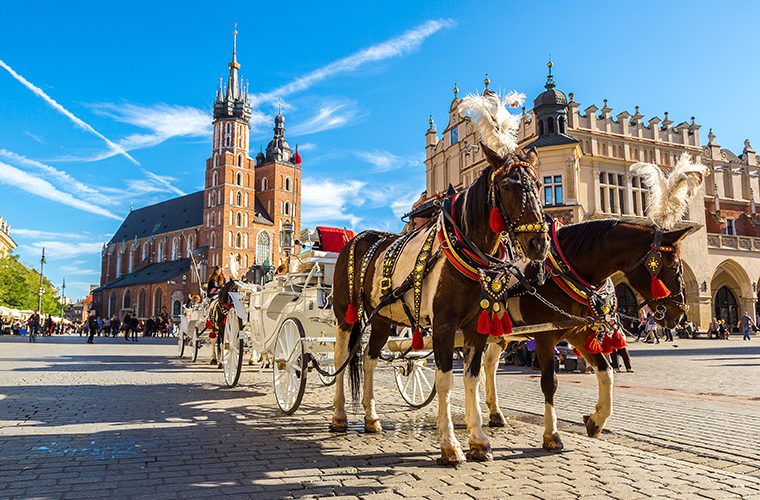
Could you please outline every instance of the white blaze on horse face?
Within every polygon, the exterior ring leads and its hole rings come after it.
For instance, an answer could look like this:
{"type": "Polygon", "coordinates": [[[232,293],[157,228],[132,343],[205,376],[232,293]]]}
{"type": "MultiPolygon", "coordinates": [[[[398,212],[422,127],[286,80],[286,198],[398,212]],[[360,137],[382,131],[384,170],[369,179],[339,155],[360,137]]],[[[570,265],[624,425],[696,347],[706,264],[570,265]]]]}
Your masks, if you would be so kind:
{"type": "MultiPolygon", "coordinates": [[[[397,262],[391,278],[393,288],[400,286],[407,277],[412,274],[417,258],[424,244],[428,231],[422,231],[410,238],[397,257],[397,262]]],[[[445,259],[440,256],[437,261],[429,271],[423,280],[420,320],[421,326],[428,327],[432,324],[433,312],[433,301],[445,259]]],[[[383,262],[387,249],[376,254],[374,272],[366,278],[368,285],[371,286],[370,304],[373,308],[378,304],[382,295],[381,286],[383,262]]],[[[408,318],[404,311],[401,301],[397,301],[384,308],[378,315],[394,323],[410,326],[408,318]]],[[[402,298],[413,312],[414,297],[413,290],[410,289],[402,298]]],[[[430,253],[434,254],[439,246],[436,238],[430,253]]]]}
{"type": "MultiPolygon", "coordinates": [[[[344,370],[339,373],[336,377],[335,390],[333,401],[334,408],[333,423],[337,420],[346,421],[344,385],[344,370]]],[[[338,367],[342,366],[346,359],[348,354],[348,347],[350,331],[343,330],[338,327],[336,329],[336,340],[334,346],[334,366],[338,367]]]]}
{"type": "Polygon", "coordinates": [[[453,383],[453,371],[444,372],[440,370],[436,370],[436,378],[435,380],[438,399],[438,410],[437,425],[439,433],[441,450],[449,450],[456,449],[461,455],[461,446],[454,433],[454,429],[450,409],[450,395],[453,383]]]}

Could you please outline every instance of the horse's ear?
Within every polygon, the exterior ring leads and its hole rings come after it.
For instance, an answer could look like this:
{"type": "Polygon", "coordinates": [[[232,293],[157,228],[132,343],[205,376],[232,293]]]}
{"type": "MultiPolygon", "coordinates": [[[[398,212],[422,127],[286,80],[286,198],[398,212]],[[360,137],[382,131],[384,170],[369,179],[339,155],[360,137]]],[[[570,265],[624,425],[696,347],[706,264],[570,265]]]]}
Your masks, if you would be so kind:
{"type": "Polygon", "coordinates": [[[675,230],[668,231],[663,234],[663,242],[671,245],[676,243],[680,241],[693,231],[696,228],[693,226],[689,226],[684,228],[675,230]]]}
{"type": "Polygon", "coordinates": [[[505,159],[496,152],[491,149],[487,146],[481,140],[480,147],[484,153],[485,156],[490,165],[496,168],[501,167],[505,163],[505,159]]]}
{"type": "Polygon", "coordinates": [[[526,159],[531,165],[535,167],[538,161],[538,153],[535,147],[532,147],[525,153],[526,159]]]}

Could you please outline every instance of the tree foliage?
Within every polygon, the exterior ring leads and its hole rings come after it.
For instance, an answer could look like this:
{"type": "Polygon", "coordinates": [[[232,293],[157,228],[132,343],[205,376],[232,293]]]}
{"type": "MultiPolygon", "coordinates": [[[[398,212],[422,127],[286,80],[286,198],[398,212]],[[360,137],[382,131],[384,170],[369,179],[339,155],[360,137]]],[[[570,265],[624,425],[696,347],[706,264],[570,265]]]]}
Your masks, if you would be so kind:
{"type": "MultiPolygon", "coordinates": [[[[21,310],[36,310],[38,302],[38,292],[40,280],[39,271],[28,268],[18,261],[18,256],[10,255],[6,257],[0,257],[0,305],[21,310]]],[[[42,286],[45,290],[42,299],[42,313],[54,315],[60,314],[61,310],[60,298],[53,284],[43,276],[42,286]]]]}

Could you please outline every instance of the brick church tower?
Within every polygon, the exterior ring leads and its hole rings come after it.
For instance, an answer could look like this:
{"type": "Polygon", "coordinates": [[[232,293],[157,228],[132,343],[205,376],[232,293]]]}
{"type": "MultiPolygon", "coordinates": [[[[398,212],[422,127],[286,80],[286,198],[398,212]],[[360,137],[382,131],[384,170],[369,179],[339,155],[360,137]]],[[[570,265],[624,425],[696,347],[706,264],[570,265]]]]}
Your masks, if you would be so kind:
{"type": "Polygon", "coordinates": [[[225,86],[221,80],[213,108],[213,129],[212,156],[206,160],[203,224],[201,231],[201,244],[208,246],[206,268],[221,266],[227,270],[234,268],[244,271],[255,265],[268,263],[277,266],[285,256],[279,247],[280,231],[285,220],[289,220],[294,228],[294,236],[300,229],[300,184],[301,178],[300,157],[297,152],[293,154],[284,137],[284,118],[280,112],[275,119],[275,136],[267,147],[267,155],[260,154],[255,164],[249,153],[251,105],[247,87],[242,85],[239,75],[240,64],[236,60],[236,30],[234,34],[232,58],[228,66],[229,74],[225,86]]]}

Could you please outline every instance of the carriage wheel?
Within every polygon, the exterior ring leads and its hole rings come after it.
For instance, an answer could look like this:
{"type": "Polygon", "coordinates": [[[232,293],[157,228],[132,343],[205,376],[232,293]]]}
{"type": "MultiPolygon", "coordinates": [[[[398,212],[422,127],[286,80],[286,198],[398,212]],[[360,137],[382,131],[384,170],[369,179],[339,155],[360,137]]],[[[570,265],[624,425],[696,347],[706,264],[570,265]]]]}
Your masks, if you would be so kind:
{"type": "Polygon", "coordinates": [[[192,361],[194,364],[197,360],[199,350],[200,346],[200,341],[198,337],[198,331],[196,327],[193,337],[192,342],[192,361]]]}
{"type": "MultiPolygon", "coordinates": [[[[330,359],[329,355],[323,355],[319,360],[319,364],[320,368],[331,374],[335,374],[335,368],[334,361],[330,359]]],[[[332,376],[326,376],[319,372],[317,372],[321,383],[325,386],[329,386],[333,385],[336,381],[336,377],[332,376]]]]}
{"type": "Polygon", "coordinates": [[[418,359],[408,359],[403,366],[394,367],[396,385],[402,397],[407,404],[413,408],[418,409],[423,407],[430,403],[436,394],[435,385],[435,366],[429,362],[425,357],[418,359]]]}
{"type": "Polygon", "coordinates": [[[231,308],[227,313],[225,325],[222,359],[224,368],[224,375],[225,381],[228,387],[233,387],[237,385],[241,373],[243,354],[243,340],[239,338],[239,334],[241,321],[238,317],[234,308],[231,308]]]}
{"type": "Polygon", "coordinates": [[[178,354],[178,358],[182,358],[184,353],[185,347],[185,340],[186,336],[184,331],[180,330],[177,335],[178,354]]]}
{"type": "Polygon", "coordinates": [[[278,332],[274,349],[273,376],[275,398],[278,405],[285,414],[289,415],[295,412],[299,406],[303,397],[306,385],[307,361],[301,340],[305,335],[301,324],[297,319],[289,318],[283,322],[278,332]]]}

